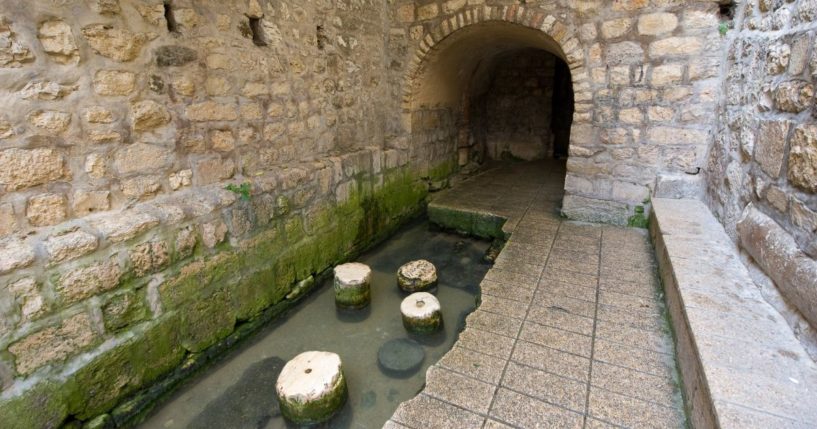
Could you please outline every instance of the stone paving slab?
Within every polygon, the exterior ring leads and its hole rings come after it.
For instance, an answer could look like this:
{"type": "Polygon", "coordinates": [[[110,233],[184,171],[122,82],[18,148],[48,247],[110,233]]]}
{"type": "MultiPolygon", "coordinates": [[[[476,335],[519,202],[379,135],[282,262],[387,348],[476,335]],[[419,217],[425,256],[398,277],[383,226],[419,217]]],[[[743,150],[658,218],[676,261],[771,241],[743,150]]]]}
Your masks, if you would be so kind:
{"type": "Polygon", "coordinates": [[[661,276],[665,284],[670,313],[674,321],[682,372],[691,408],[690,419],[696,427],[746,428],[817,428],[817,367],[795,337],[787,322],[763,298],[737,254],[737,250],[721,226],[703,203],[695,200],[674,200],[654,199],[651,230],[659,259],[661,276]]]}
{"type": "Polygon", "coordinates": [[[564,165],[556,162],[502,164],[441,194],[430,206],[470,213],[480,213],[507,218],[502,228],[511,238],[481,284],[482,304],[466,320],[466,326],[453,349],[427,371],[425,389],[415,398],[400,405],[386,428],[605,428],[638,427],[683,428],[686,423],[676,369],[673,346],[657,281],[656,265],[647,231],[572,222],[559,217],[564,165]]]}

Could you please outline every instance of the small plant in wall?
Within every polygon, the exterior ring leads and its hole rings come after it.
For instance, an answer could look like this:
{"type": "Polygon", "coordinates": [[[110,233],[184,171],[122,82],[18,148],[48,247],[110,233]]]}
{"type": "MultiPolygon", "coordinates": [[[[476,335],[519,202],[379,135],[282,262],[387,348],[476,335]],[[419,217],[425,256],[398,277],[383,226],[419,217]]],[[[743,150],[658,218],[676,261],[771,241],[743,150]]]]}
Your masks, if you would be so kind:
{"type": "Polygon", "coordinates": [[[224,188],[240,196],[241,199],[248,202],[251,198],[251,185],[248,181],[239,185],[233,184],[229,184],[224,188]]]}
{"type": "Polygon", "coordinates": [[[644,205],[636,205],[634,208],[634,215],[628,218],[628,227],[644,228],[648,228],[648,220],[644,214],[644,205]]]}
{"type": "Polygon", "coordinates": [[[721,36],[724,37],[728,32],[729,28],[729,24],[726,22],[721,22],[719,25],[718,29],[721,36]]]}

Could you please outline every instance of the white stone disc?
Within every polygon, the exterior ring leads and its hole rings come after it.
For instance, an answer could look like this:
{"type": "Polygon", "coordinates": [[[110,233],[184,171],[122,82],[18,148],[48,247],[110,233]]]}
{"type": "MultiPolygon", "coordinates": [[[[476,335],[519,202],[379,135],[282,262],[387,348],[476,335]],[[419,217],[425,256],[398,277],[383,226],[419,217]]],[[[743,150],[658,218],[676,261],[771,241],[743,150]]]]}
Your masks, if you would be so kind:
{"type": "Polygon", "coordinates": [[[308,351],[298,355],[286,364],[279,375],[276,385],[278,395],[292,401],[303,403],[314,401],[332,393],[337,381],[341,376],[341,359],[336,353],[317,351],[308,351]]]}
{"type": "Polygon", "coordinates": [[[370,267],[364,264],[355,262],[353,263],[348,263],[336,266],[334,269],[336,284],[341,287],[353,287],[368,284],[371,280],[372,271],[370,267]]]}
{"type": "Polygon", "coordinates": [[[432,294],[425,292],[418,292],[410,295],[403,300],[400,307],[401,313],[405,316],[411,319],[428,319],[441,310],[440,304],[437,298],[432,294]]]}

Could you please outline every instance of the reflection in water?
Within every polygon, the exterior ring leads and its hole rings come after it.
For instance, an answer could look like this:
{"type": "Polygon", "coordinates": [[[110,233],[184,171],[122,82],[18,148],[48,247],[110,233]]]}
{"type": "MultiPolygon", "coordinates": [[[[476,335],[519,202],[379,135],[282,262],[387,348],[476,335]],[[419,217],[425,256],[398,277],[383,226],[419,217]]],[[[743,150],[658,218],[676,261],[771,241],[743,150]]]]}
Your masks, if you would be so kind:
{"type": "Polygon", "coordinates": [[[174,396],[142,424],[141,428],[246,428],[250,429],[293,428],[280,415],[274,389],[276,379],[285,362],[303,351],[314,350],[330,351],[340,355],[349,388],[349,400],[338,416],[317,428],[381,428],[401,402],[411,398],[422,389],[426,369],[450,349],[469,312],[473,311],[479,283],[490,267],[480,262],[489,244],[430,229],[426,222],[418,221],[403,229],[390,239],[358,259],[372,268],[372,304],[363,310],[342,310],[335,308],[331,278],[305,302],[283,319],[274,323],[236,350],[219,365],[203,374],[174,396]],[[444,321],[442,331],[429,336],[409,335],[403,327],[399,307],[405,295],[396,285],[396,271],[402,264],[417,259],[426,259],[434,263],[438,272],[438,286],[433,292],[441,302],[444,321]],[[388,341],[401,338],[414,340],[423,348],[425,358],[416,370],[407,374],[389,374],[378,364],[378,350],[388,341]]]}

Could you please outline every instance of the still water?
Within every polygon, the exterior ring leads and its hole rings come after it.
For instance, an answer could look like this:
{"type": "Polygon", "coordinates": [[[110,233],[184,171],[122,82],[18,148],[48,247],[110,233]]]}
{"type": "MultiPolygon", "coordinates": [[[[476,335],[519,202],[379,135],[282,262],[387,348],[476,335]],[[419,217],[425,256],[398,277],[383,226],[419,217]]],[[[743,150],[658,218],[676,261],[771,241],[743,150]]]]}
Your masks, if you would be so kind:
{"type": "Polygon", "coordinates": [[[336,310],[330,279],[288,315],[257,334],[219,364],[197,377],[154,411],[139,428],[231,428],[242,429],[293,428],[280,415],[274,391],[276,379],[286,361],[304,351],[315,350],[334,352],[340,355],[349,390],[349,400],[341,412],[320,428],[380,428],[390,417],[399,404],[417,394],[423,387],[426,369],[441,358],[452,346],[467,314],[475,309],[479,283],[489,268],[482,258],[489,244],[437,230],[424,221],[415,221],[357,260],[372,267],[372,303],[365,310],[336,310]],[[389,340],[409,337],[402,325],[399,306],[405,295],[396,285],[396,272],[401,265],[415,259],[426,259],[434,263],[438,272],[438,285],[434,293],[441,303],[444,321],[443,332],[430,337],[410,337],[420,343],[425,352],[425,359],[419,370],[409,375],[396,376],[388,374],[378,366],[378,348],[389,340]]]}

